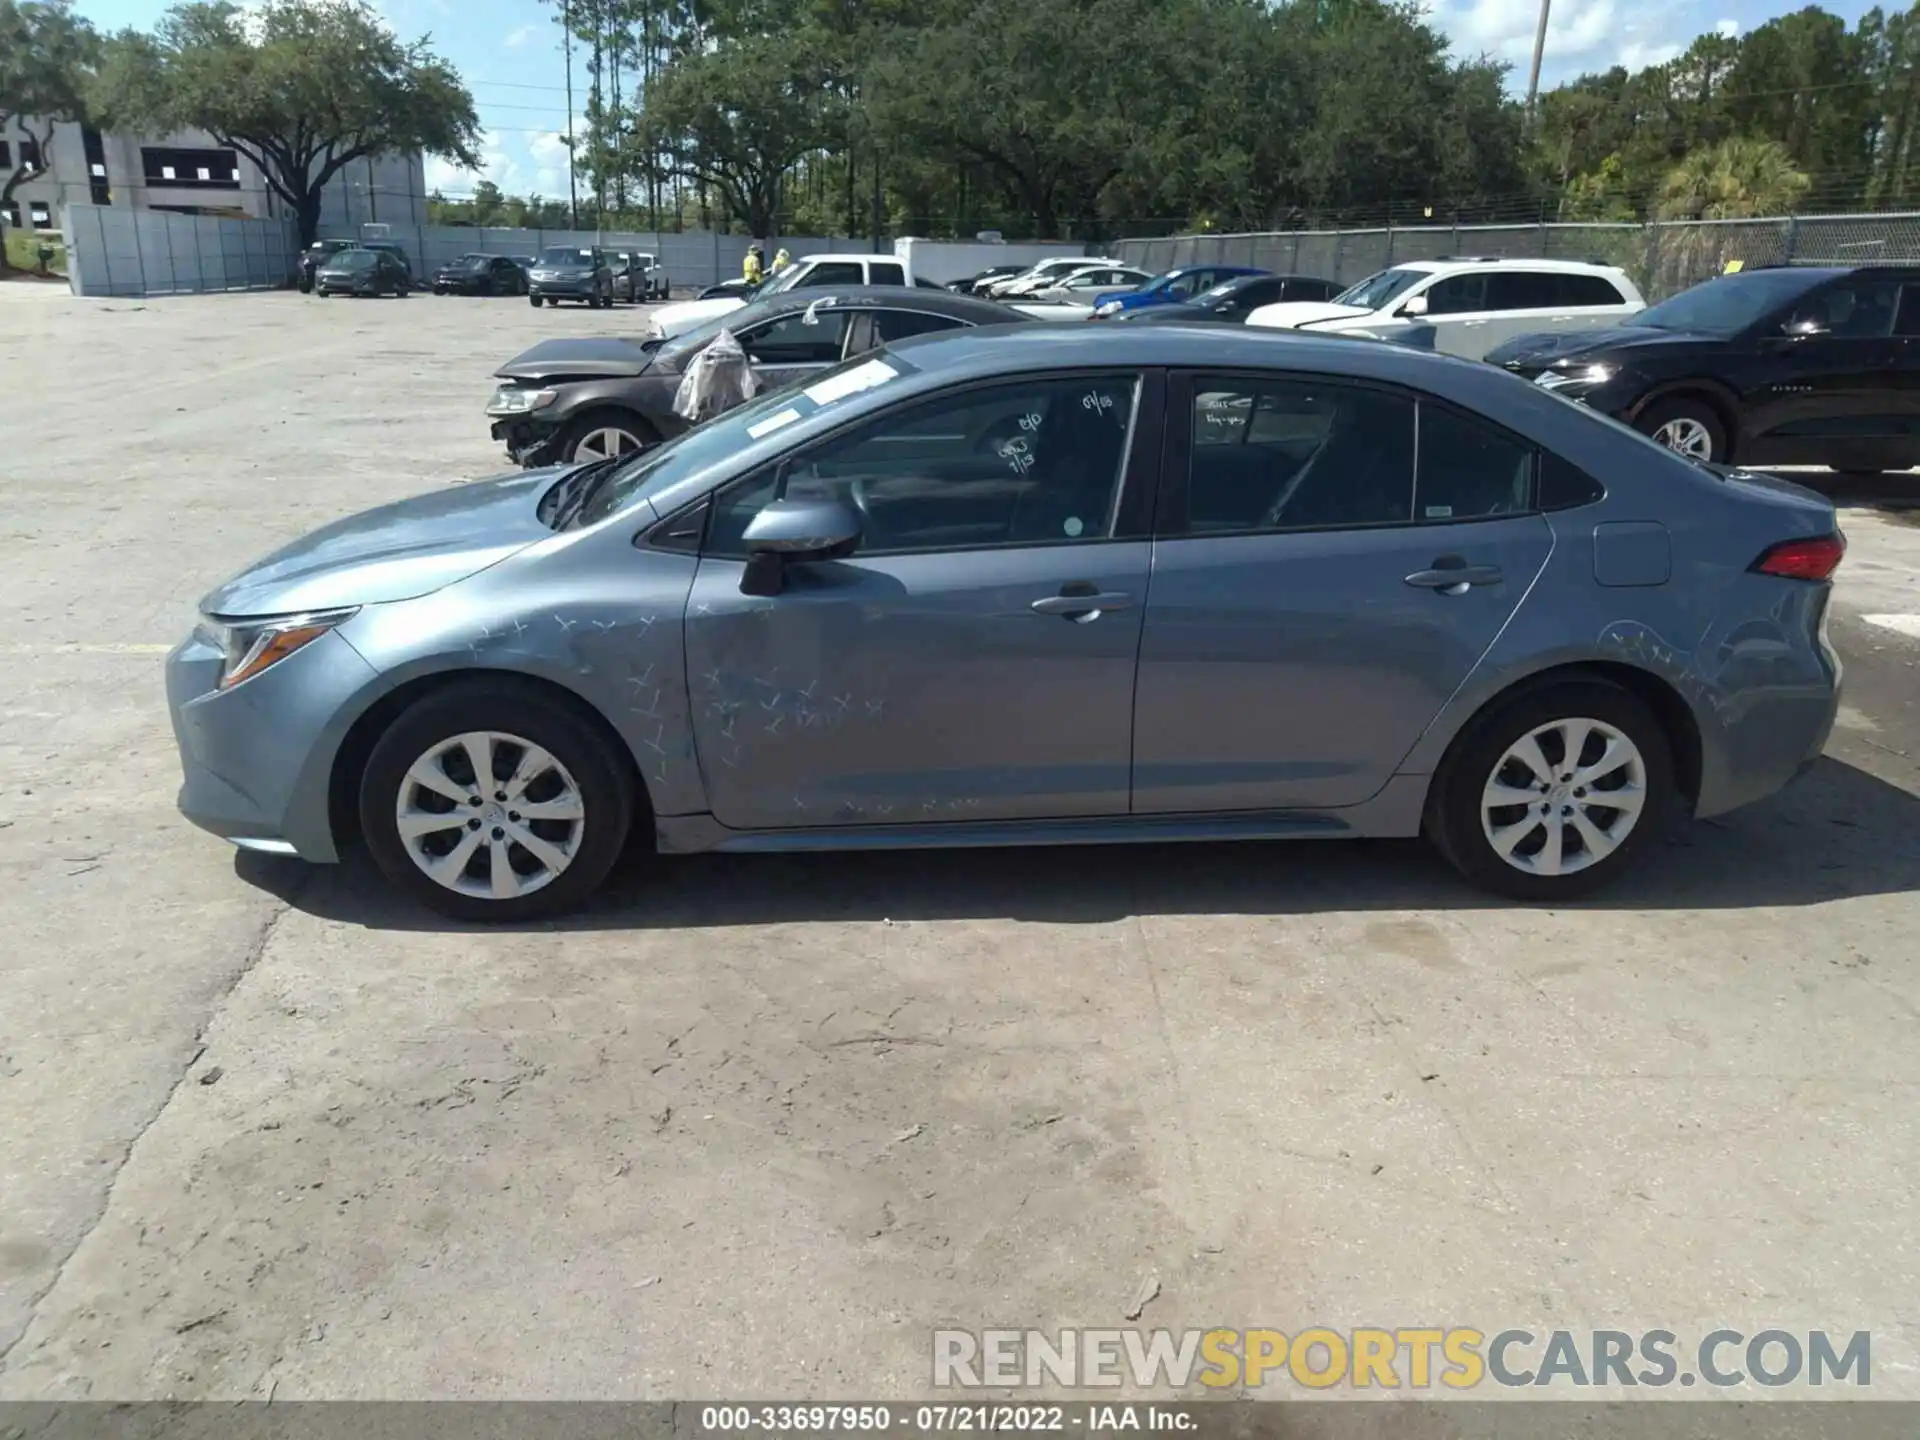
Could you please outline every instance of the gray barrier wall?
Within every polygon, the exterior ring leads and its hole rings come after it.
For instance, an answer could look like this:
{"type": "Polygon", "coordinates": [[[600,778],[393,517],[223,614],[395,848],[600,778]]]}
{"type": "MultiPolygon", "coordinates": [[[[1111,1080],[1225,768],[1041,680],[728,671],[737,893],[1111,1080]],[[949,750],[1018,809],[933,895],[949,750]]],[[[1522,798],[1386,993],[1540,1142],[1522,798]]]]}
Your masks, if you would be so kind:
{"type": "MultiPolygon", "coordinates": [[[[606,250],[652,253],[663,267],[676,292],[700,288],[741,274],[751,237],[710,232],[551,230],[439,226],[392,225],[381,238],[399,245],[406,251],[418,276],[467,253],[482,253],[534,258],[547,246],[583,247],[597,245],[606,250]]],[[[768,262],[784,243],[796,257],[820,252],[871,253],[872,240],[841,237],[777,237],[764,248],[768,262]]],[[[371,238],[348,231],[321,230],[322,238],[371,238]]]]}
{"type": "Polygon", "coordinates": [[[292,271],[296,240],[290,224],[279,220],[228,218],[70,204],[62,217],[69,279],[73,293],[88,296],[140,296],[270,288],[286,284],[292,271]]]}

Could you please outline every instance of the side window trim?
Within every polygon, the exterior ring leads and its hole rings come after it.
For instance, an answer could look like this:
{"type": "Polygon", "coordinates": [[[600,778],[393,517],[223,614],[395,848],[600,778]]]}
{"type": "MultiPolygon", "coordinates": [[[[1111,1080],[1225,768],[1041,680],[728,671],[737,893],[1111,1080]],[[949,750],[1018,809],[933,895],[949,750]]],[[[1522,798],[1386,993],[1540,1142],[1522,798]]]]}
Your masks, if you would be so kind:
{"type": "MultiPolygon", "coordinates": [[[[1048,382],[1134,377],[1136,398],[1128,449],[1123,460],[1119,494],[1110,536],[1077,542],[1083,545],[1134,543],[1151,538],[1153,513],[1161,466],[1167,411],[1167,371],[1156,367],[1118,366],[1040,372],[1032,378],[1048,382]]],[[[764,481],[770,471],[780,475],[818,449],[831,445],[859,426],[882,421],[935,399],[956,398],[1005,385],[1019,376],[1003,374],[974,379],[942,390],[903,398],[889,406],[853,417],[740,474],[718,481],[696,501],[690,501],[676,514],[689,514],[696,505],[707,505],[700,543],[701,557],[733,561],[737,556],[715,554],[710,549],[712,525],[732,491],[764,481]]],[[[1059,543],[1051,540],[956,546],[946,550],[861,550],[855,555],[937,554],[1031,548],[1059,543]]]]}
{"type": "Polygon", "coordinates": [[[1497,422],[1426,392],[1358,376],[1286,371],[1252,371],[1221,368],[1176,370],[1168,374],[1159,465],[1160,479],[1152,514],[1151,531],[1153,540],[1209,539],[1376,530],[1431,529],[1448,526],[1524,518],[1542,514],[1540,489],[1543,464],[1542,446],[1497,422]],[[1403,521],[1193,533],[1188,515],[1190,470],[1193,459],[1193,415],[1201,378],[1210,381],[1245,383],[1249,385],[1284,383],[1330,383],[1405,399],[1414,407],[1414,463],[1409,482],[1409,520],[1403,521]],[[1509,514],[1426,519],[1417,517],[1422,411],[1431,405],[1527,450],[1529,457],[1527,509],[1509,514]]]}

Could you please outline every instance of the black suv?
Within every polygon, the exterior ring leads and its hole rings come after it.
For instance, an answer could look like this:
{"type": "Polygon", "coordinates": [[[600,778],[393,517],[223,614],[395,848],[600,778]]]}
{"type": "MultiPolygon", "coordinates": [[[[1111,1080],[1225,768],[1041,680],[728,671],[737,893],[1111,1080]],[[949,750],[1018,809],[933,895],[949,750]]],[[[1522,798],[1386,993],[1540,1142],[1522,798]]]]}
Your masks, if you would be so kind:
{"type": "Polygon", "coordinates": [[[1640,312],[1620,328],[1522,336],[1490,350],[1485,358],[1554,392],[1611,414],[1682,453],[1703,461],[1753,466],[1807,464],[1849,471],[1904,469],[1920,463],[1920,267],[1794,265],[1726,273],[1640,312]]]}

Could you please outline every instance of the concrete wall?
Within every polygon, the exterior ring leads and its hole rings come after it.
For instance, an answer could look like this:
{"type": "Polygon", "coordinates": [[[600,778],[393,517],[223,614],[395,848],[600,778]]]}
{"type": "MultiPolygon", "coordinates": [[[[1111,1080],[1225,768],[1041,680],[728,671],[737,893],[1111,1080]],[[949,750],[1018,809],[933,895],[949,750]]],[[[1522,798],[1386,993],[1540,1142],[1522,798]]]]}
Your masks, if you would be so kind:
{"type": "Polygon", "coordinates": [[[296,251],[296,236],[290,221],[238,219],[69,204],[63,224],[70,286],[75,294],[90,296],[139,296],[279,287],[289,281],[296,251]]]}

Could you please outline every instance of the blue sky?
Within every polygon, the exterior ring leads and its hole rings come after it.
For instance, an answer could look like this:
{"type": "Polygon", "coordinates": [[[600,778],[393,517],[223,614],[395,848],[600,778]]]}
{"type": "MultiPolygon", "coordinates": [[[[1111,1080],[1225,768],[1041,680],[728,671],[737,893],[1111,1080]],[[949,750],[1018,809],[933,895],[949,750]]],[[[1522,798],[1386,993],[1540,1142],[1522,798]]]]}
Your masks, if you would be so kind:
{"type": "MultiPolygon", "coordinates": [[[[486,132],[482,168],[462,173],[440,161],[428,161],[428,183],[450,195],[467,194],[479,178],[489,178],[510,193],[564,196],[567,188],[564,135],[567,115],[562,52],[553,7],[533,0],[372,0],[378,10],[407,39],[430,34],[437,50],[457,67],[473,91],[486,132]]],[[[1618,63],[1634,68],[1666,60],[1710,28],[1737,34],[1800,6],[1792,0],[1552,0],[1543,85],[1618,63]]],[[[1461,54],[1489,53],[1514,65],[1512,86],[1523,89],[1537,21],[1537,0],[1426,0],[1434,20],[1461,54]]],[[[167,0],[80,0],[79,9],[103,29],[151,26],[167,7],[167,0]]],[[[1851,22],[1868,7],[1867,0],[1844,0],[1826,6],[1851,22]]]]}

